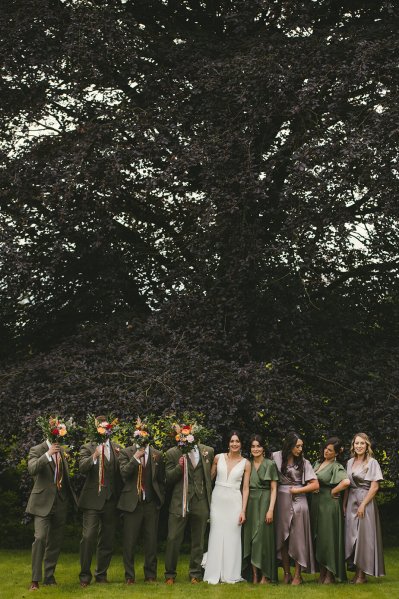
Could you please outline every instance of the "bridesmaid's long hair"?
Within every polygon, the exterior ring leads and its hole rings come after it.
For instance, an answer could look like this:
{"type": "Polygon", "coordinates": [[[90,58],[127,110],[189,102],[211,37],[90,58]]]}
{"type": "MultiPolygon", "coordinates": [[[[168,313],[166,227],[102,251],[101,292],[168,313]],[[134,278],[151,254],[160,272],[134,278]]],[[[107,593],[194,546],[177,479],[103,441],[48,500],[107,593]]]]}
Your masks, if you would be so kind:
{"type": "Polygon", "coordinates": [[[325,442],[321,444],[320,449],[319,457],[319,461],[321,464],[324,460],[324,449],[329,445],[333,445],[336,456],[337,461],[341,462],[344,448],[342,441],[338,437],[335,436],[328,438],[325,442]]]}
{"type": "MultiPolygon", "coordinates": [[[[283,442],[282,449],[282,463],[281,470],[282,474],[286,475],[288,459],[291,454],[291,450],[296,446],[298,440],[302,440],[301,436],[295,432],[291,430],[286,436],[283,442]]],[[[293,456],[294,460],[294,467],[298,469],[302,474],[304,465],[303,458],[303,452],[298,456],[293,456]]]]}
{"type": "Polygon", "coordinates": [[[355,439],[358,437],[362,438],[366,443],[366,446],[365,461],[367,461],[374,456],[373,449],[372,451],[371,441],[369,437],[366,433],[360,432],[356,434],[355,434],[353,438],[351,443],[350,452],[352,457],[355,457],[356,454],[354,448],[355,439]]]}

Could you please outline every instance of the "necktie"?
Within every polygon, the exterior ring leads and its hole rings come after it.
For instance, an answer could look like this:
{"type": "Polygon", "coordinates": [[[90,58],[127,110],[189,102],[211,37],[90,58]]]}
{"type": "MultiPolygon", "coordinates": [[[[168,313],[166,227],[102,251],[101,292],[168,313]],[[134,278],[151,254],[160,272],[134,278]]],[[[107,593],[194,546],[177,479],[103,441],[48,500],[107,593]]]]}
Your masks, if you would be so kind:
{"type": "Polygon", "coordinates": [[[141,482],[141,486],[143,494],[143,498],[145,498],[145,454],[141,457],[142,473],[141,482]]]}

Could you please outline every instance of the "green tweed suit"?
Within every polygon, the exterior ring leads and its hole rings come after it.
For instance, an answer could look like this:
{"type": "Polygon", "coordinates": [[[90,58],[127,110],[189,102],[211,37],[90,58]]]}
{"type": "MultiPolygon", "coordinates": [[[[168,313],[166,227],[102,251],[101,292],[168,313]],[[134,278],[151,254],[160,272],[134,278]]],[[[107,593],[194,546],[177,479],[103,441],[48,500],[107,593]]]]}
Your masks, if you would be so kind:
{"type": "Polygon", "coordinates": [[[26,511],[34,516],[34,541],[32,545],[32,581],[40,582],[42,578],[42,563],[44,567],[44,584],[50,584],[55,582],[54,574],[61,547],[63,531],[67,515],[69,500],[76,508],[76,499],[70,483],[68,465],[63,451],[61,448],[62,472],[62,490],[57,490],[55,479],[55,465],[53,458],[49,460],[46,454],[49,449],[46,441],[31,448],[28,457],[28,473],[33,476],[34,484],[29,499],[26,511]]]}
{"type": "Polygon", "coordinates": [[[165,497],[165,470],[163,456],[161,452],[150,446],[148,456],[143,473],[143,479],[145,491],[145,501],[138,493],[137,486],[139,463],[134,456],[138,448],[134,445],[121,451],[119,459],[120,471],[124,484],[117,508],[123,511],[123,556],[125,571],[125,579],[135,579],[134,560],[134,554],[140,535],[143,540],[145,561],[144,566],[144,573],[145,579],[155,579],[157,575],[157,546],[159,513],[165,497]]]}
{"type": "Polygon", "coordinates": [[[186,517],[182,517],[183,473],[179,461],[182,454],[181,450],[177,447],[172,448],[167,451],[165,456],[166,474],[166,482],[172,489],[172,495],[169,509],[168,534],[165,558],[165,578],[175,578],[177,564],[180,548],[184,535],[185,528],[188,522],[190,523],[191,535],[191,546],[189,572],[190,578],[202,579],[203,574],[201,564],[203,555],[204,539],[210,510],[211,492],[211,468],[214,456],[214,449],[199,443],[198,448],[200,457],[198,465],[194,468],[191,463],[190,458],[187,458],[188,470],[188,511],[186,517]]]}
{"type": "Polygon", "coordinates": [[[98,445],[94,442],[89,442],[82,446],[79,457],[79,471],[87,476],[78,501],[78,507],[83,510],[83,525],[82,538],[80,544],[80,560],[81,570],[79,576],[81,582],[90,582],[92,578],[91,567],[92,558],[97,541],[97,563],[94,575],[97,581],[107,580],[107,572],[112,556],[116,524],[116,507],[120,492],[121,484],[118,462],[120,447],[114,443],[110,442],[110,460],[104,459],[104,485],[99,493],[99,458],[95,464],[92,456],[98,445]]]}

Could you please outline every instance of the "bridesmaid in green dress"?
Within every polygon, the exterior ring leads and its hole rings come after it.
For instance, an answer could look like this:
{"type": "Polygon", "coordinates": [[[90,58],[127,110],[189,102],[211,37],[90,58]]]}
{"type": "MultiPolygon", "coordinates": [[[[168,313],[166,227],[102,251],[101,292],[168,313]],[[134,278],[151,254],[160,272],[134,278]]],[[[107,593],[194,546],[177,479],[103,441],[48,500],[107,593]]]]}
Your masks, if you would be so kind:
{"type": "Polygon", "coordinates": [[[319,460],[314,466],[315,471],[320,487],[312,496],[311,511],[311,521],[316,560],[320,569],[319,583],[332,584],[336,579],[346,582],[344,521],[342,499],[341,493],[350,485],[349,477],[342,464],[337,461],[344,448],[338,437],[331,437],[322,445],[319,460]]]}
{"type": "Polygon", "coordinates": [[[250,438],[251,454],[251,469],[249,486],[250,490],[244,529],[243,550],[243,569],[249,571],[252,576],[253,583],[266,584],[272,582],[278,582],[274,525],[273,521],[277,490],[278,472],[275,463],[271,460],[265,457],[265,444],[262,436],[255,434],[250,438]]]}

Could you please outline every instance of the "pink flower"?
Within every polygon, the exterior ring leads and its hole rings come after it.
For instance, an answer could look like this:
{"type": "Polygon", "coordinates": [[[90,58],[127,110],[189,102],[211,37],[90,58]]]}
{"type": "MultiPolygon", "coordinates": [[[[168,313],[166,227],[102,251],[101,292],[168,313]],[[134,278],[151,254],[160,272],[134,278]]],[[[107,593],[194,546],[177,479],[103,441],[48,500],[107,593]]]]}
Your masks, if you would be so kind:
{"type": "Polygon", "coordinates": [[[187,435],[187,442],[189,443],[193,443],[194,441],[194,436],[192,434],[188,434],[190,435],[187,435]]]}

